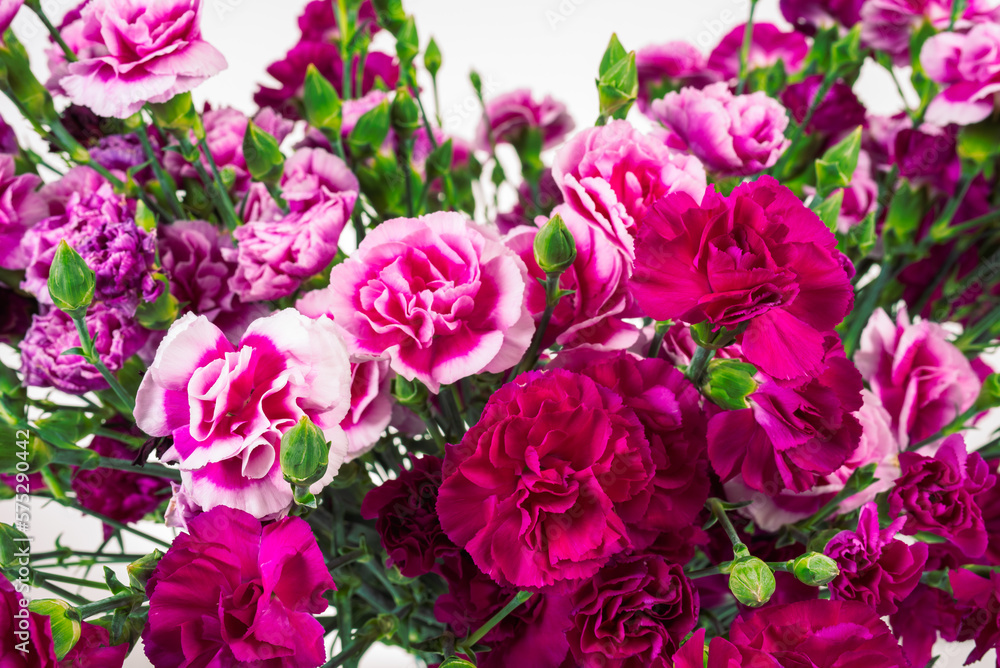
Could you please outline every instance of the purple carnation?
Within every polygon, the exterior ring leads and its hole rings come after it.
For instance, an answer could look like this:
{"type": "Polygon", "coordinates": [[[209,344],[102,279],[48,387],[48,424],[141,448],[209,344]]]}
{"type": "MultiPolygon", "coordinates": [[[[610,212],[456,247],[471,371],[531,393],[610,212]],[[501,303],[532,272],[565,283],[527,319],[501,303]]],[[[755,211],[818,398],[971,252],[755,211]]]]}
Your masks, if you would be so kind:
{"type": "MultiPolygon", "coordinates": [[[[53,387],[72,394],[79,394],[107,387],[107,383],[96,368],[77,355],[62,355],[63,351],[81,344],[72,319],[61,310],[52,308],[45,315],[36,315],[21,344],[22,370],[26,386],[53,387]]],[[[86,317],[86,324],[101,360],[110,371],[116,372],[130,356],[138,352],[145,344],[148,332],[117,308],[101,303],[95,303],[90,308],[86,317]]]]}
{"type": "Polygon", "coordinates": [[[0,116],[0,153],[4,153],[8,154],[17,155],[20,150],[16,135],[12,127],[0,116]]]}
{"type": "Polygon", "coordinates": [[[898,602],[908,596],[919,582],[928,553],[927,545],[923,543],[908,544],[894,538],[906,521],[900,517],[884,529],[880,528],[876,504],[872,502],[862,508],[856,531],[845,531],[832,538],[824,550],[826,555],[836,560],[841,573],[829,586],[832,599],[858,600],[868,605],[882,616],[896,612],[898,602]]]}
{"type": "MultiPolygon", "coordinates": [[[[801,33],[783,31],[776,25],[764,22],[755,22],[752,28],[752,36],[746,63],[748,71],[769,68],[781,62],[787,73],[795,73],[801,68],[810,48],[806,39],[801,33]]],[[[745,24],[741,24],[732,29],[720,42],[711,53],[707,62],[708,69],[717,73],[724,80],[736,79],[740,74],[741,52],[743,46],[745,33],[745,24]]]]}
{"type": "Polygon", "coordinates": [[[27,246],[25,236],[34,225],[47,214],[45,200],[35,191],[41,183],[41,178],[33,174],[16,175],[14,157],[8,154],[0,154],[0,268],[18,270],[27,267],[30,256],[30,247],[27,246]]]}
{"type": "Polygon", "coordinates": [[[780,7],[783,17],[797,29],[807,34],[814,34],[818,28],[828,28],[838,23],[846,28],[850,28],[860,21],[860,10],[865,0],[780,0],[780,7]]]}
{"type": "Polygon", "coordinates": [[[160,258],[163,269],[169,276],[171,293],[180,303],[183,312],[190,311],[207,317],[212,322],[241,310],[238,298],[229,286],[229,278],[236,272],[236,263],[227,257],[233,253],[233,242],[214,226],[204,221],[178,221],[172,224],[161,226],[158,230],[158,242],[160,258]]]}
{"type": "Polygon", "coordinates": [[[708,69],[706,59],[699,49],[693,45],[682,41],[675,41],[646,47],[636,52],[636,63],[639,87],[637,102],[640,110],[646,113],[652,101],[663,97],[665,93],[687,86],[700,88],[718,80],[718,74],[708,69]]]}
{"type": "Polygon", "coordinates": [[[24,297],[3,285],[0,285],[0,343],[6,343],[11,345],[23,338],[31,323],[32,317],[37,311],[37,301],[24,297]]]}
{"type": "Polygon", "coordinates": [[[933,648],[939,636],[948,641],[956,640],[961,619],[955,600],[947,591],[919,583],[911,594],[898,603],[898,609],[889,619],[895,635],[899,640],[905,655],[913,667],[926,667],[933,657],[933,648]]]}
{"type": "MultiPolygon", "coordinates": [[[[816,107],[806,127],[807,132],[834,135],[853,130],[858,126],[865,124],[866,110],[853,92],[850,86],[843,82],[837,80],[824,98],[816,107]]],[[[812,105],[822,85],[823,75],[818,74],[809,77],[798,83],[790,84],[781,95],[781,101],[797,122],[801,124],[812,105]]]]}
{"type": "MultiPolygon", "coordinates": [[[[106,468],[89,470],[78,469],[72,481],[72,487],[81,506],[97,512],[121,523],[133,523],[155,510],[166,500],[170,486],[168,481],[162,478],[106,468]]],[[[132,460],[136,453],[119,440],[97,435],[88,448],[102,457],[132,460]]],[[[104,540],[109,540],[114,531],[113,527],[103,524],[104,540]]]]}
{"type": "Polygon", "coordinates": [[[122,135],[111,135],[101,138],[96,145],[89,149],[91,158],[97,163],[109,170],[124,173],[129,169],[146,162],[147,158],[140,139],[136,133],[122,135]]]}

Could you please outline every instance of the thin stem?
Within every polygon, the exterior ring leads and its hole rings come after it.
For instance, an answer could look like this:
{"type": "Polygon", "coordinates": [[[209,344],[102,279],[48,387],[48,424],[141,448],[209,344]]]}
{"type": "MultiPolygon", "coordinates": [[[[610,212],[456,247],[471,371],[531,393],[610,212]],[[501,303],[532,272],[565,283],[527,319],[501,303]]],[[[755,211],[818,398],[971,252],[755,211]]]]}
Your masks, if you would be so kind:
{"type": "Polygon", "coordinates": [[[86,359],[90,363],[95,366],[108,383],[112,390],[129,410],[128,418],[133,419],[135,405],[134,398],[123,388],[118,380],[103,363],[95,349],[83,316],[74,316],[73,320],[77,330],[86,359]]]}
{"type": "Polygon", "coordinates": [[[424,422],[436,446],[438,447],[439,451],[443,453],[446,445],[445,439],[440,427],[434,418],[425,410],[419,413],[421,418],[424,422]]]}
{"type": "Polygon", "coordinates": [[[743,94],[746,86],[748,71],[748,60],[749,52],[752,43],[754,15],[758,0],[751,0],[749,15],[748,21],[745,26],[743,40],[740,52],[740,63],[739,80],[737,88],[737,95],[743,94]]]}
{"type": "Polygon", "coordinates": [[[707,500],[707,504],[709,509],[713,514],[716,519],[723,528],[733,546],[735,551],[736,546],[742,546],[743,544],[735,528],[726,513],[723,503],[720,499],[714,497],[707,500]]]}
{"type": "Polygon", "coordinates": [[[511,382],[518,374],[533,368],[538,359],[542,341],[557,304],[563,295],[559,287],[560,273],[553,272],[547,274],[545,286],[546,294],[546,306],[527,351],[521,361],[512,371],[505,382],[511,382]]]}
{"type": "Polygon", "coordinates": [[[340,556],[330,560],[327,564],[328,571],[332,571],[336,569],[355,562],[363,558],[368,554],[367,550],[361,548],[357,548],[340,556]]]}
{"type": "Polygon", "coordinates": [[[410,153],[411,139],[401,139],[398,144],[397,155],[398,164],[404,176],[406,205],[408,216],[412,217],[414,213],[413,186],[412,181],[412,171],[410,167],[410,153]]]}
{"type": "Polygon", "coordinates": [[[77,612],[81,621],[99,614],[112,611],[127,605],[131,605],[142,599],[142,595],[133,593],[131,591],[118,594],[105,599],[77,607],[77,612]]]}
{"type": "Polygon", "coordinates": [[[30,7],[38,17],[46,28],[52,38],[60,47],[63,51],[68,62],[73,62],[77,61],[77,56],[67,44],[62,37],[57,27],[55,27],[45,13],[40,2],[36,3],[29,3],[30,7]]]}
{"type": "Polygon", "coordinates": [[[714,355],[714,351],[698,346],[695,351],[690,364],[688,365],[686,375],[691,382],[700,388],[702,379],[707,368],[708,363],[714,355]]]}
{"type": "Polygon", "coordinates": [[[222,208],[223,219],[230,231],[235,230],[239,223],[232,201],[224,185],[218,168],[208,144],[206,138],[202,138],[199,142],[199,146],[203,152],[210,166],[222,208]]]}
{"type": "MultiPolygon", "coordinates": [[[[136,474],[167,479],[176,482],[181,482],[180,471],[155,464],[148,464],[141,466],[134,465],[131,460],[98,456],[98,468],[104,468],[129,472],[136,474]]],[[[53,462],[71,466],[78,466],[93,459],[93,452],[83,448],[73,449],[64,448],[55,451],[53,462]]]]}
{"type": "MultiPolygon", "coordinates": [[[[816,111],[832,87],[836,80],[836,76],[832,73],[828,73],[824,78],[804,117],[800,123],[796,124],[789,138],[788,146],[793,146],[801,137],[816,111]]],[[[789,155],[787,149],[781,156],[776,163],[767,173],[773,176],[780,176],[785,165],[787,155],[789,155]]]]}
{"type": "Polygon", "coordinates": [[[181,220],[185,217],[175,190],[171,185],[172,182],[164,170],[160,161],[156,156],[148,137],[148,127],[140,113],[140,126],[137,132],[144,151],[150,162],[155,175],[162,187],[163,192],[174,215],[174,220],[181,220]]]}
{"type": "Polygon", "coordinates": [[[142,538],[162,547],[169,549],[171,544],[156,537],[143,532],[97,512],[82,506],[70,500],[53,499],[56,503],[79,511],[84,514],[91,516],[112,527],[119,530],[128,532],[138,537],[142,538]]]}
{"type": "Polygon", "coordinates": [[[858,345],[862,331],[867,324],[879,301],[880,296],[896,272],[894,263],[887,257],[880,266],[880,273],[874,281],[863,289],[865,293],[861,302],[852,313],[853,317],[843,337],[843,341],[847,357],[851,358],[858,345]]]}
{"type": "Polygon", "coordinates": [[[479,641],[514,610],[533,596],[533,592],[523,591],[519,591],[509,603],[486,622],[474,633],[461,643],[462,646],[468,647],[472,647],[479,641]]]}
{"type": "Polygon", "coordinates": [[[105,590],[107,589],[107,583],[94,581],[53,573],[32,571],[46,580],[68,584],[105,590]]]}
{"type": "Polygon", "coordinates": [[[89,599],[69,591],[56,585],[43,580],[39,580],[36,578],[32,583],[33,586],[39,587],[47,590],[76,605],[80,605],[89,603],[89,599]]]}
{"type": "Polygon", "coordinates": [[[955,23],[964,11],[966,0],[953,0],[948,29],[950,31],[954,30],[955,23]]]}

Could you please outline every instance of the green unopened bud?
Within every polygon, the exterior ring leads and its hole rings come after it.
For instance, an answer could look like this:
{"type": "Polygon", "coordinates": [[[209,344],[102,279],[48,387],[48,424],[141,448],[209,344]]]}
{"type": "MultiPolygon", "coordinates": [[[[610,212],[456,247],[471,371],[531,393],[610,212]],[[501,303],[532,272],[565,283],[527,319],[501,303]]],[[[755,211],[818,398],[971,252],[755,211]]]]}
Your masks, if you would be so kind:
{"type": "Polygon", "coordinates": [[[713,359],[708,363],[703,390],[704,394],[717,405],[727,410],[735,410],[749,407],[745,398],[756,390],[757,384],[754,378],[756,371],[754,366],[737,360],[729,359],[713,359]]]}
{"type": "Polygon", "coordinates": [[[475,668],[475,665],[464,659],[456,656],[452,656],[440,664],[439,663],[439,668],[475,668]]]}
{"type": "Polygon", "coordinates": [[[310,64],[307,69],[303,94],[303,99],[306,121],[313,127],[330,130],[339,134],[342,123],[342,102],[334,87],[318,70],[315,65],[310,64]]]}
{"type": "Polygon", "coordinates": [[[391,123],[394,130],[401,139],[409,139],[420,126],[421,124],[419,107],[410,93],[405,87],[399,87],[396,92],[391,107],[391,123]]]}
{"type": "Polygon", "coordinates": [[[149,578],[151,577],[163,555],[159,550],[155,550],[151,553],[144,556],[139,559],[128,564],[127,571],[130,584],[132,588],[140,591],[144,591],[149,578]]]}
{"type": "Polygon", "coordinates": [[[80,255],[63,238],[57,247],[48,278],[48,288],[51,299],[56,306],[72,316],[85,314],[88,306],[92,303],[95,286],[95,275],[80,255]]]}
{"type": "Polygon", "coordinates": [[[0,568],[13,568],[23,565],[27,565],[30,554],[30,543],[27,537],[23,532],[8,524],[0,523],[0,568]],[[23,558],[24,563],[20,563],[23,558]]]}
{"type": "Polygon", "coordinates": [[[243,140],[243,150],[248,170],[255,181],[276,184],[283,173],[284,157],[281,152],[276,138],[249,121],[243,140]]]}
{"type": "Polygon", "coordinates": [[[431,38],[425,50],[424,57],[424,66],[433,78],[440,69],[442,62],[442,55],[440,50],[434,39],[431,38]]]}
{"type": "Polygon", "coordinates": [[[53,642],[53,649],[58,660],[62,660],[80,639],[82,629],[78,614],[69,604],[64,601],[56,599],[33,600],[28,607],[31,612],[49,617],[49,625],[53,642]]]}
{"type": "Polygon", "coordinates": [[[540,269],[547,274],[561,274],[573,264],[577,255],[575,240],[560,215],[556,214],[539,231],[536,235],[533,244],[534,258],[540,269]]]}
{"type": "Polygon", "coordinates": [[[175,96],[165,103],[150,103],[150,108],[158,126],[176,135],[183,135],[191,131],[199,140],[206,135],[199,115],[195,109],[190,91],[175,96]]]}
{"type": "Polygon", "coordinates": [[[399,404],[405,407],[413,408],[425,406],[428,396],[428,390],[423,384],[416,380],[410,381],[398,374],[393,381],[393,394],[399,404]]]}
{"type": "Polygon", "coordinates": [[[481,76],[474,69],[469,75],[470,81],[478,97],[482,98],[482,83],[481,76]]]}
{"type": "Polygon", "coordinates": [[[775,590],[776,584],[774,574],[765,562],[756,557],[746,556],[738,559],[731,569],[729,579],[729,588],[738,601],[750,607],[760,607],[769,601],[775,590]]]}
{"type": "Polygon", "coordinates": [[[419,52],[419,40],[414,18],[408,15],[396,34],[396,50],[397,56],[400,62],[400,70],[408,69],[412,62],[419,52]]]}
{"type": "Polygon", "coordinates": [[[348,136],[348,146],[353,157],[363,157],[375,153],[382,145],[388,133],[390,124],[390,109],[388,101],[384,101],[361,116],[348,136]]]}
{"type": "Polygon", "coordinates": [[[329,451],[329,445],[323,433],[307,416],[303,415],[299,422],[285,433],[281,439],[280,464],[285,480],[296,487],[306,487],[321,479],[327,470],[329,451]]]}
{"type": "Polygon", "coordinates": [[[171,294],[168,280],[165,275],[158,273],[153,276],[154,280],[162,284],[161,292],[155,302],[141,302],[137,308],[135,315],[136,321],[144,327],[153,330],[167,330],[175,320],[179,312],[179,302],[175,296],[171,294]]]}
{"type": "Polygon", "coordinates": [[[638,78],[635,52],[626,52],[614,35],[601,61],[597,84],[601,118],[624,118],[638,94],[638,78]]]}
{"type": "Polygon", "coordinates": [[[810,586],[821,586],[832,582],[840,573],[836,561],[826,555],[816,552],[807,552],[794,560],[792,567],[793,575],[801,582],[810,586]]]}

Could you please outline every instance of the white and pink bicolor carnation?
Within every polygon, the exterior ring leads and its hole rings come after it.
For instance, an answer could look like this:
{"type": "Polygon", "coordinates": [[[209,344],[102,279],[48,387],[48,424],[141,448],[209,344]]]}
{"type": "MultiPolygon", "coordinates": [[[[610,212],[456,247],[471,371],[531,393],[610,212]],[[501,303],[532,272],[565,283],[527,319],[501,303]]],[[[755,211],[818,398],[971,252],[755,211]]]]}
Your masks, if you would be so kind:
{"type": "Polygon", "coordinates": [[[245,511],[260,519],[280,516],[292,506],[292,487],[283,478],[279,462],[280,437],[305,414],[320,428],[331,445],[326,476],[312,486],[316,493],[331,481],[347,454],[347,439],[340,425],[351,406],[351,369],[347,350],[332,321],[324,317],[311,319],[290,308],[253,322],[238,343],[234,345],[205,316],[185,315],[171,326],[137,392],[135,415],[138,426],[151,436],[172,436],[174,443],[163,459],[178,462],[183,477],[180,491],[188,502],[206,511],[220,504],[245,511]]]}

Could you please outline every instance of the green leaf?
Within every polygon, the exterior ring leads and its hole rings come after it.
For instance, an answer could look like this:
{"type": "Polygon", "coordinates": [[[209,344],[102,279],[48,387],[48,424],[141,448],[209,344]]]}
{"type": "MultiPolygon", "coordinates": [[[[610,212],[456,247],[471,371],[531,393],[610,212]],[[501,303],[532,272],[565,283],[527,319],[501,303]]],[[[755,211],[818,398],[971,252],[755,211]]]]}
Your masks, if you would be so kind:
{"type": "Polygon", "coordinates": [[[964,126],[959,130],[957,141],[957,150],[960,157],[981,164],[1000,154],[1000,123],[991,119],[976,124],[964,126]]]}
{"type": "Polygon", "coordinates": [[[830,231],[836,231],[838,220],[842,205],[844,193],[843,189],[838,189],[824,199],[818,199],[812,203],[810,208],[818,215],[830,231]]]}
{"type": "Polygon", "coordinates": [[[896,189],[887,212],[883,232],[883,237],[889,247],[897,247],[913,243],[915,235],[927,210],[927,194],[923,188],[915,189],[903,178],[896,189]]]}
{"type": "Polygon", "coordinates": [[[859,70],[864,59],[864,55],[861,45],[861,24],[858,23],[845,35],[839,39],[833,44],[831,58],[831,66],[833,71],[838,78],[849,78],[859,70]]]}
{"type": "Polygon", "coordinates": [[[861,257],[866,256],[874,247],[877,240],[875,220],[875,211],[868,214],[861,222],[850,229],[847,235],[847,244],[857,248],[861,257]]]}
{"type": "Polygon", "coordinates": [[[419,52],[419,39],[414,18],[409,15],[403,22],[396,34],[396,52],[400,62],[400,69],[408,69],[419,52]]]}
{"type": "Polygon", "coordinates": [[[357,157],[364,157],[372,155],[381,147],[388,133],[390,125],[390,105],[388,99],[383,102],[360,117],[348,137],[348,144],[352,154],[357,157]]]}
{"type": "Polygon", "coordinates": [[[275,137],[260,128],[252,120],[248,122],[243,141],[243,149],[247,168],[254,180],[267,183],[277,183],[283,173],[284,159],[278,143],[275,137]]]}
{"type": "Polygon", "coordinates": [[[303,93],[303,101],[306,120],[313,127],[339,132],[342,121],[342,102],[334,87],[318,70],[313,63],[307,67],[303,93]]]}
{"type": "Polygon", "coordinates": [[[78,641],[81,635],[81,622],[70,618],[67,613],[72,609],[70,605],[64,601],[55,599],[43,599],[32,601],[28,608],[33,612],[49,617],[55,652],[58,659],[62,660],[78,641]]]}
{"type": "Polygon", "coordinates": [[[55,412],[45,418],[36,421],[37,427],[47,435],[53,435],[68,443],[75,444],[94,432],[101,425],[101,418],[94,416],[89,416],[82,411],[72,410],[64,410],[55,412]]]}
{"type": "Polygon", "coordinates": [[[130,588],[119,581],[113,570],[107,566],[103,566],[105,582],[112,594],[117,594],[130,591],[130,588]]]}
{"type": "Polygon", "coordinates": [[[820,159],[815,162],[816,170],[816,184],[819,195],[825,198],[835,189],[849,186],[857,165],[861,144],[862,128],[859,126],[851,133],[835,145],[826,151],[820,159]]]}

